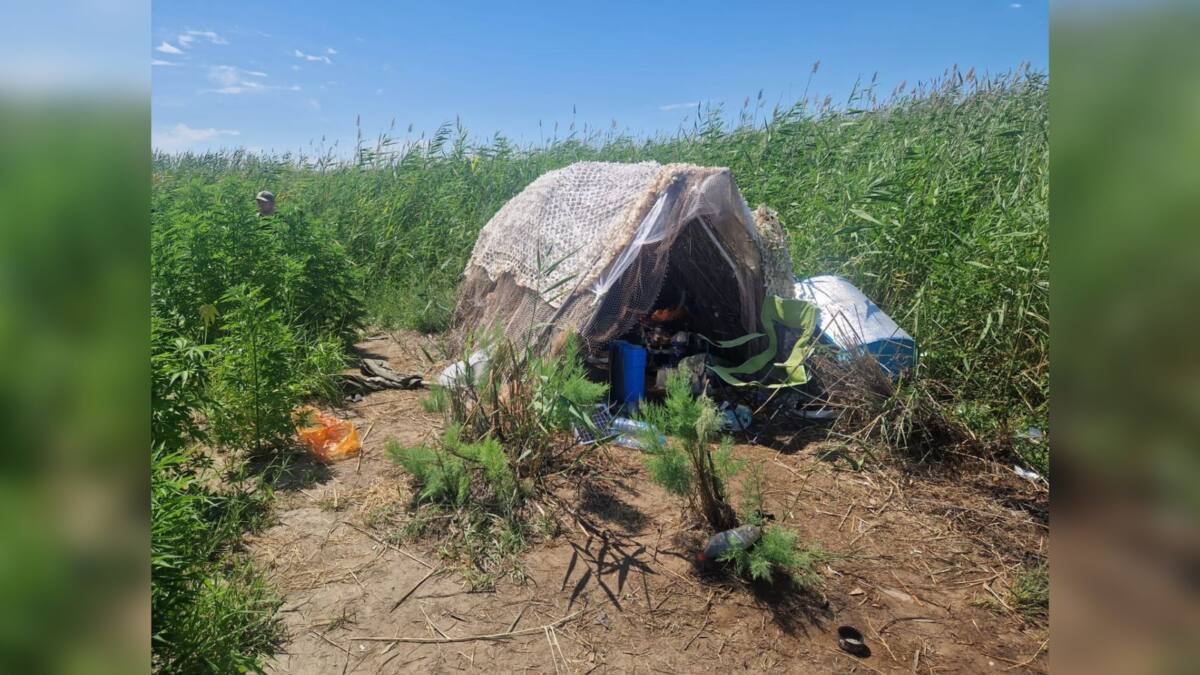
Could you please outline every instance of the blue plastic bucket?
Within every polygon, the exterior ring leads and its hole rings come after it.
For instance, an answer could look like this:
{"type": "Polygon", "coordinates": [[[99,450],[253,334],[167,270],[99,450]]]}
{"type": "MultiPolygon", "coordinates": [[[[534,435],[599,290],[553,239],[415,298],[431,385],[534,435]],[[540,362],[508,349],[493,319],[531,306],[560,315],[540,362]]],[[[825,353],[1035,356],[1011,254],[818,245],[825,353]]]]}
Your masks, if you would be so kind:
{"type": "Polygon", "coordinates": [[[645,377],[647,361],[647,352],[643,347],[622,341],[613,341],[610,345],[610,401],[630,411],[636,411],[645,394],[645,377]]]}

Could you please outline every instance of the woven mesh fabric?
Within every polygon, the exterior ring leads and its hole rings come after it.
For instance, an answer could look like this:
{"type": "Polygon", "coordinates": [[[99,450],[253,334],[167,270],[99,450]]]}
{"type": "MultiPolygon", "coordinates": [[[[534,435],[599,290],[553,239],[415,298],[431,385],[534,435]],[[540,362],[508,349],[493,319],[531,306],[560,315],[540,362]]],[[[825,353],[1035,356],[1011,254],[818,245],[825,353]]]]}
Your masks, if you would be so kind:
{"type": "Polygon", "coordinates": [[[460,340],[468,333],[498,334],[518,342],[535,340],[554,349],[567,333],[578,333],[584,350],[594,351],[626,332],[653,309],[665,282],[686,288],[704,316],[698,318],[711,337],[730,337],[754,331],[766,283],[764,264],[769,247],[759,235],[752,216],[727,169],[651,162],[632,164],[581,162],[543,175],[505,205],[482,230],[464,274],[455,316],[460,340]]]}
{"type": "MultiPolygon", "coordinates": [[[[512,274],[514,281],[525,288],[535,289],[561,288],[581,278],[612,255],[611,245],[635,201],[648,192],[662,166],[652,162],[633,164],[581,162],[542,175],[502,207],[480,233],[468,266],[482,268],[493,280],[506,273],[512,274]]],[[[561,298],[552,293],[543,298],[556,308],[561,298]]]]}
{"type": "Polygon", "coordinates": [[[761,254],[763,262],[767,294],[783,297],[791,297],[794,291],[793,265],[785,233],[777,212],[761,204],[752,214],[762,242],[761,254]]]}

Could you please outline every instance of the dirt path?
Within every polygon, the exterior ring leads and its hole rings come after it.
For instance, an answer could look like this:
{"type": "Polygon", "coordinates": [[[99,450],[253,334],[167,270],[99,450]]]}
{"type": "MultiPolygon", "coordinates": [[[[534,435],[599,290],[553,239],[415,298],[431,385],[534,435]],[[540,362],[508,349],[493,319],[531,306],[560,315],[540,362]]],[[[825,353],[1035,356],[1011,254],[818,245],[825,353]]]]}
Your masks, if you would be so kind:
{"type": "MultiPolygon", "coordinates": [[[[1045,672],[1048,664],[1047,630],[1028,623],[1003,605],[1006,583],[1022,561],[1046,550],[1045,496],[997,467],[948,476],[919,476],[890,466],[861,472],[817,458],[811,448],[784,454],[770,437],[736,447],[738,455],[764,464],[767,480],[766,511],[836,556],[822,570],[821,591],[773,598],[738,582],[698,577],[687,560],[701,534],[685,521],[680,502],[647,481],[636,451],[613,447],[604,454],[605,476],[563,481],[556,494],[604,531],[590,532],[564,513],[560,536],[534,543],[524,557],[525,583],[501,580],[491,592],[473,592],[456,573],[440,573],[437,551],[389,543],[409,497],[407,482],[384,454],[387,439],[410,443],[437,435],[441,419],[422,410],[420,390],[376,392],[340,413],[352,419],[365,439],[363,457],[324,467],[300,463],[293,471],[296,485],[279,489],[276,524],[247,543],[284,595],[282,616],[290,636],[268,667],[274,673],[507,672],[703,672],[735,670],[809,672],[1045,672]],[[836,627],[849,623],[863,632],[873,653],[863,660],[837,650],[836,627]],[[362,639],[367,637],[456,638],[516,631],[525,633],[509,639],[426,644],[362,639]],[[571,620],[543,630],[566,616],[571,620]]],[[[404,372],[433,371],[421,354],[422,337],[404,334],[359,345],[404,372]]]]}

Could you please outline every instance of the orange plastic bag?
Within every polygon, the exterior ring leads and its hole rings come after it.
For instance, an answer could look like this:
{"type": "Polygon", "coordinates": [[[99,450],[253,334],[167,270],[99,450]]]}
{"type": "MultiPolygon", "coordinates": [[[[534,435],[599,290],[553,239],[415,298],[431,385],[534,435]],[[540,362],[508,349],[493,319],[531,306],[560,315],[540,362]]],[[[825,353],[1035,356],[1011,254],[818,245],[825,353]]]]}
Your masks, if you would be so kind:
{"type": "Polygon", "coordinates": [[[297,428],[297,434],[312,455],[320,461],[328,463],[354,456],[360,452],[361,444],[357,431],[351,422],[326,415],[310,405],[297,410],[296,417],[300,424],[297,428]],[[312,419],[317,423],[312,426],[306,426],[312,419]]]}

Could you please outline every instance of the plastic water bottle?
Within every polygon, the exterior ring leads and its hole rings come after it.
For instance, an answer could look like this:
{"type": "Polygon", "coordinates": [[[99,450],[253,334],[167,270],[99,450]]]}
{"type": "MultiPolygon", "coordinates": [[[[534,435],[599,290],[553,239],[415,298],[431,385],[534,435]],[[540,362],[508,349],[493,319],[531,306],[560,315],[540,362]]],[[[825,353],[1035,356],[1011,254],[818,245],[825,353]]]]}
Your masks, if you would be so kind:
{"type": "Polygon", "coordinates": [[[616,417],[612,419],[609,429],[617,435],[613,440],[614,444],[641,450],[647,450],[647,444],[642,440],[645,434],[652,433],[657,436],[659,444],[666,445],[666,437],[650,424],[624,417],[616,417]]]}
{"type": "Polygon", "coordinates": [[[719,560],[723,553],[731,549],[746,549],[754,545],[759,539],[761,535],[761,528],[755,525],[749,524],[718,533],[710,538],[703,552],[697,554],[697,561],[703,564],[710,564],[719,560]]]}

